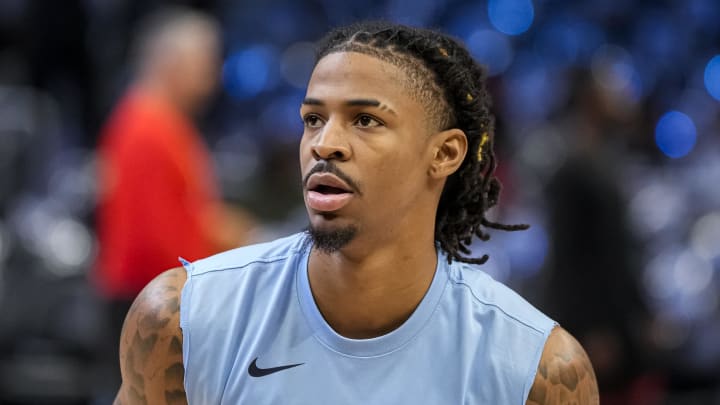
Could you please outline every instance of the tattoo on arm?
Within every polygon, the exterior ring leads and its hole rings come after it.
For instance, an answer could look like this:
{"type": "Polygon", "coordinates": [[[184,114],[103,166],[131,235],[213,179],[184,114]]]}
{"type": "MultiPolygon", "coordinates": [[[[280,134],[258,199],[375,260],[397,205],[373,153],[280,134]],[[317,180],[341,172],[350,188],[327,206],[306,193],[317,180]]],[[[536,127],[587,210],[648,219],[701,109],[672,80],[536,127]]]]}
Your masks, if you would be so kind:
{"type": "Polygon", "coordinates": [[[183,383],[184,377],[184,369],[182,361],[182,333],[179,327],[179,271],[169,271],[155,279],[137,298],[126,317],[121,345],[121,366],[123,378],[123,384],[115,404],[127,403],[131,405],[160,404],[187,404],[183,383]]]}
{"type": "Polygon", "coordinates": [[[595,375],[589,359],[580,345],[573,337],[563,330],[558,328],[551,335],[544,350],[533,385],[526,403],[528,405],[599,405],[599,394],[595,375]]]}

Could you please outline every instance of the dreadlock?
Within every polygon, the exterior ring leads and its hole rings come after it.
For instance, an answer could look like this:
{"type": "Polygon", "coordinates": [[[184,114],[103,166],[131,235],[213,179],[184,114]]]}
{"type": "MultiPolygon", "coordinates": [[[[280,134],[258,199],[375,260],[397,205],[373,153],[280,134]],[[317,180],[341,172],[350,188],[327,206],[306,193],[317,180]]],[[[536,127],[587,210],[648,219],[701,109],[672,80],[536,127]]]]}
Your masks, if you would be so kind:
{"type": "Polygon", "coordinates": [[[458,170],[448,178],[441,195],[435,222],[435,239],[447,254],[448,262],[454,260],[467,263],[482,264],[488,260],[488,254],[478,258],[468,257],[473,235],[486,242],[490,237],[485,228],[513,231],[527,229],[529,225],[506,225],[490,221],[485,216],[486,211],[497,204],[502,185],[494,173],[497,163],[493,149],[494,141],[494,118],[490,111],[491,98],[486,87],[485,71],[471,56],[460,42],[436,31],[411,27],[385,22],[374,21],[358,23],[332,30],[318,44],[317,61],[329,54],[337,52],[357,52],[370,55],[395,65],[405,71],[414,90],[413,95],[423,103],[439,129],[459,128],[464,131],[468,141],[469,152],[458,170]]]}

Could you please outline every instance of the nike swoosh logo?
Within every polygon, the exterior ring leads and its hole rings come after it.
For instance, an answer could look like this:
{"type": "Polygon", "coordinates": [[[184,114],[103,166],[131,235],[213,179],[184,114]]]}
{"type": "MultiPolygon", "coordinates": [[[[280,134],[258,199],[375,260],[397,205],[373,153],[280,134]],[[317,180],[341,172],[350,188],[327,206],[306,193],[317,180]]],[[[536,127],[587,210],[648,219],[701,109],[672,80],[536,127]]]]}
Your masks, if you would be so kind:
{"type": "Polygon", "coordinates": [[[281,371],[303,365],[304,363],[293,364],[289,365],[282,366],[269,368],[258,368],[256,364],[257,360],[257,356],[252,362],[248,368],[248,374],[253,377],[261,377],[265,376],[281,371]]]}

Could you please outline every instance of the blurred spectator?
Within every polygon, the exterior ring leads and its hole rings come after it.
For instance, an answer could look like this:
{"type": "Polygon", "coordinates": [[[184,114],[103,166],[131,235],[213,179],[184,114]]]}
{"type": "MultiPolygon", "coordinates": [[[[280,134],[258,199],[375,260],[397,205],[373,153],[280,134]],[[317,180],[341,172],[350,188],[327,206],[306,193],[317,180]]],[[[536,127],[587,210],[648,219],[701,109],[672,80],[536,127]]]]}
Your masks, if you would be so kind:
{"type": "Polygon", "coordinates": [[[576,85],[574,97],[570,101],[570,107],[559,121],[569,147],[568,157],[551,180],[547,189],[552,240],[550,266],[543,308],[578,339],[586,349],[596,371],[603,404],[654,404],[658,387],[638,378],[647,370],[641,344],[648,323],[648,311],[641,295],[637,280],[640,254],[627,219],[626,203],[619,187],[619,165],[622,154],[617,141],[631,136],[633,124],[640,123],[638,106],[613,102],[613,94],[607,94],[584,73],[576,85]],[[637,389],[644,389],[642,401],[630,400],[637,389]]]}
{"type": "Polygon", "coordinates": [[[192,116],[202,108],[214,90],[219,75],[220,47],[217,23],[209,16],[184,8],[165,9],[148,18],[141,27],[134,51],[137,63],[135,79],[112,113],[104,129],[99,149],[100,194],[97,215],[99,253],[93,279],[101,294],[110,301],[115,337],[119,336],[122,321],[133,299],[150,280],[164,270],[177,265],[178,256],[193,260],[243,244],[246,240],[249,221],[244,215],[225,206],[219,197],[209,152],[193,123],[192,116]]]}

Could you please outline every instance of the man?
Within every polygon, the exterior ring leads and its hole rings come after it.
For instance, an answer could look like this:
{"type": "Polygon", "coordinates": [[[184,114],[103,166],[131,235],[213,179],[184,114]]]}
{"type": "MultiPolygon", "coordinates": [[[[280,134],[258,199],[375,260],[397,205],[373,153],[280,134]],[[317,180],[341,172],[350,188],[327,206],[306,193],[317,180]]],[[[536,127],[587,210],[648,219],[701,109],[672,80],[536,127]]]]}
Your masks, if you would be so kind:
{"type": "Polygon", "coordinates": [[[147,287],[132,307],[125,324],[121,346],[121,364],[124,380],[116,403],[267,404],[598,404],[598,394],[592,367],[582,348],[567,332],[504,286],[492,280],[476,266],[486,260],[466,257],[472,236],[487,239],[486,228],[523,229],[492,223],[483,214],[496,203],[501,186],[494,176],[493,125],[483,71],[458,42],[436,32],[383,23],[366,23],[334,30],[320,43],[318,58],[300,112],[306,127],[300,145],[301,170],[310,226],[306,233],[217,255],[162,274],[147,287]]]}
{"type": "Polygon", "coordinates": [[[112,114],[104,130],[99,150],[99,179],[100,193],[97,214],[98,237],[100,250],[93,277],[100,292],[109,302],[112,324],[117,328],[113,336],[119,337],[122,323],[132,302],[145,285],[165,269],[175,265],[179,253],[197,259],[240,245],[243,241],[242,227],[236,225],[240,217],[224,207],[216,188],[208,151],[192,120],[193,115],[203,106],[215,87],[219,70],[220,48],[217,23],[207,16],[185,8],[175,8],[162,11],[148,18],[138,36],[136,48],[137,70],[133,83],[112,114]]]}

